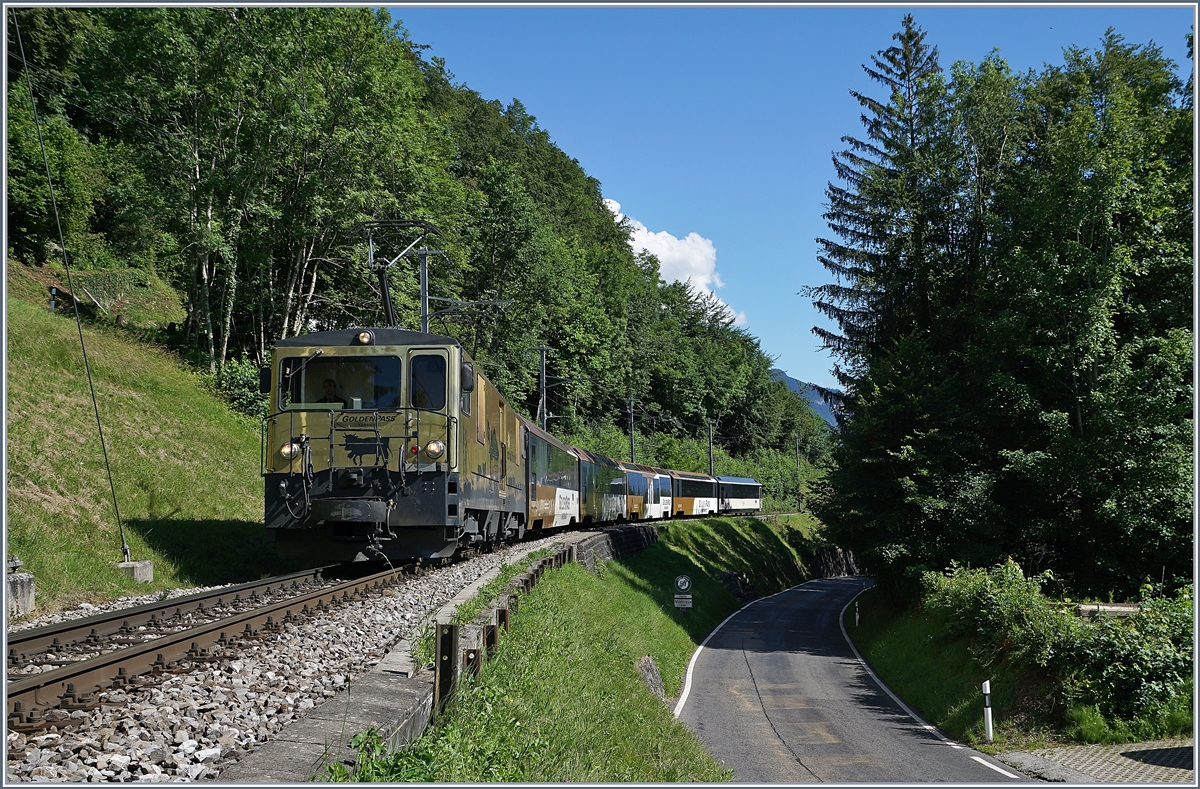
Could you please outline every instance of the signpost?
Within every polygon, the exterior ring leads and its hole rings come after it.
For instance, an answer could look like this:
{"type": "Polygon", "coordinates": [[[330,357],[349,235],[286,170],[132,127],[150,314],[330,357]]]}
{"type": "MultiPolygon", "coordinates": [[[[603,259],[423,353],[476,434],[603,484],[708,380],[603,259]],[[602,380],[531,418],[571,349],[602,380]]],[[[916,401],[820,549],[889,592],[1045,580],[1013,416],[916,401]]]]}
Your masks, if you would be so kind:
{"type": "Polygon", "coordinates": [[[685,575],[680,575],[675,579],[674,588],[675,586],[674,606],[681,609],[686,613],[688,609],[692,608],[693,601],[691,592],[692,586],[691,579],[685,575]]]}

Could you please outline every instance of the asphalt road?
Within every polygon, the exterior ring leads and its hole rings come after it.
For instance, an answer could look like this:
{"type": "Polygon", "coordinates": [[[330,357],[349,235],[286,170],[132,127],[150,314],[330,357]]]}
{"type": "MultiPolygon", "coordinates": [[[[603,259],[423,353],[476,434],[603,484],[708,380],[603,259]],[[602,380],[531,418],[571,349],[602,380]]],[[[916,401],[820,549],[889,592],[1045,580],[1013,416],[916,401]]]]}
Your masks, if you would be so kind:
{"type": "Polygon", "coordinates": [[[759,601],[738,612],[715,633],[695,658],[690,687],[679,717],[735,774],[737,782],[862,782],[887,783],[904,782],[1000,783],[1030,781],[992,758],[952,742],[916,720],[882,689],[855,656],[839,625],[839,615],[846,603],[870,583],[862,577],[816,580],[759,601]]]}

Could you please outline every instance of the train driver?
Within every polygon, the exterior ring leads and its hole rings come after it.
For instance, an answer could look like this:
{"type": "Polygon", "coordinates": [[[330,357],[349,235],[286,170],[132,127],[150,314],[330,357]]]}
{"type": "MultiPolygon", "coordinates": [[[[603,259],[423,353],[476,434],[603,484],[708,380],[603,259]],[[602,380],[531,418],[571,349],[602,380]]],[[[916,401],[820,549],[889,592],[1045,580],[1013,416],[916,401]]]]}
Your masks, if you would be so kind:
{"type": "Polygon", "coordinates": [[[338,403],[344,408],[349,408],[348,402],[343,398],[337,395],[337,385],[335,379],[328,378],[323,381],[324,395],[316,402],[323,403],[338,403]]]}

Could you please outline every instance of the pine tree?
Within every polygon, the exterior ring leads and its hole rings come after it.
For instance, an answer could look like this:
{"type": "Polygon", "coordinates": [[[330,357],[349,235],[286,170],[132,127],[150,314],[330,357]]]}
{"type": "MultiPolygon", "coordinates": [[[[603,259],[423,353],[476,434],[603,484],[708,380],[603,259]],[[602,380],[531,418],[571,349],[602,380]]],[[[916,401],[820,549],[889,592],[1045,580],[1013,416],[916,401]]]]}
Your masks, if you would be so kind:
{"type": "Polygon", "coordinates": [[[935,273],[952,247],[947,218],[949,202],[945,181],[950,170],[942,164],[951,143],[946,131],[946,89],[936,50],[925,43],[926,35],[907,14],[902,29],[892,37],[899,43],[874,55],[865,72],[890,92],[886,103],[851,90],[863,110],[866,141],[850,135],[841,139],[849,147],[832,157],[836,172],[845,185],[828,184],[826,220],[840,240],[818,239],[820,263],[839,281],[807,289],[817,308],[838,323],[840,334],[818,327],[812,331],[847,366],[836,370],[840,382],[854,391],[856,374],[861,374],[872,355],[913,329],[928,327],[932,323],[935,273]]]}

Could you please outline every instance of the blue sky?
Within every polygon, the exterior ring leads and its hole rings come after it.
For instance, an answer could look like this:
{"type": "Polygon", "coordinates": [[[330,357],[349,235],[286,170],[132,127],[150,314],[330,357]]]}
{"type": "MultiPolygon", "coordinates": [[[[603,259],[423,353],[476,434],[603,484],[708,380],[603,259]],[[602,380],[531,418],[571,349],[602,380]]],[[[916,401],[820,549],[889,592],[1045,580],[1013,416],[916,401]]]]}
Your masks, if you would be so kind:
{"type": "Polygon", "coordinates": [[[1018,72],[1061,63],[1064,47],[1095,48],[1110,25],[1130,43],[1156,43],[1184,75],[1190,69],[1185,40],[1195,13],[1190,6],[998,7],[895,7],[651,8],[389,7],[415,42],[432,46],[425,55],[443,57],[455,78],[490,100],[520,100],[559,146],[602,184],[603,194],[639,227],[634,241],[661,256],[666,274],[689,276],[721,297],[783,370],[799,379],[831,386],[831,357],[819,348],[811,328],[823,321],[798,290],[829,280],[816,258],[816,238],[829,234],[822,216],[826,184],[834,178],[831,157],[843,135],[863,136],[859,109],[849,90],[884,97],[861,68],[875,52],[889,46],[904,14],[911,13],[939,51],[943,68],[960,59],[978,62],[996,47],[1018,72]]]}

